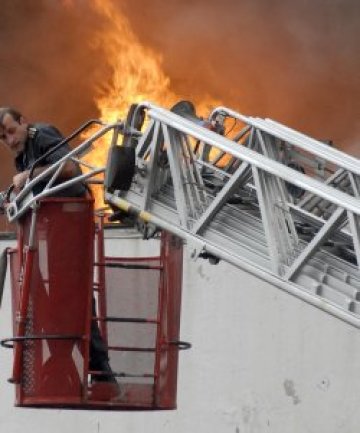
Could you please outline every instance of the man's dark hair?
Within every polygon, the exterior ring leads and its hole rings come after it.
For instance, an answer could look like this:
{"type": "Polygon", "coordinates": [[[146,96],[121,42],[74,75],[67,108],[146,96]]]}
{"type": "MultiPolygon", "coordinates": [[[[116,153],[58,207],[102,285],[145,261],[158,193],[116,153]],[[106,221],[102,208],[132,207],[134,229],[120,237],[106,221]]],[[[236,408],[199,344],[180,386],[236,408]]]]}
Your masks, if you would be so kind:
{"type": "Polygon", "coordinates": [[[11,115],[13,119],[17,122],[20,122],[22,115],[19,111],[11,107],[1,107],[0,110],[0,124],[2,125],[3,120],[6,114],[7,114],[11,115]]]}

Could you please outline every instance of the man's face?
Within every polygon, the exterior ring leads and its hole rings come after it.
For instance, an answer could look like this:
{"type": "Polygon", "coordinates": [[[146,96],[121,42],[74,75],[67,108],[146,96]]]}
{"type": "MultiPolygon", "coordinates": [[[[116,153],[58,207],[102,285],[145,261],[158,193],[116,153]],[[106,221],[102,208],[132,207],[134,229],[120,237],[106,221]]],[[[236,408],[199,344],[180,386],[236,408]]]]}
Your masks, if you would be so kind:
{"type": "Polygon", "coordinates": [[[2,123],[0,126],[1,130],[0,129],[1,135],[0,139],[8,146],[12,153],[16,155],[23,151],[28,135],[28,124],[22,116],[18,121],[13,118],[11,114],[5,114],[2,123]]]}

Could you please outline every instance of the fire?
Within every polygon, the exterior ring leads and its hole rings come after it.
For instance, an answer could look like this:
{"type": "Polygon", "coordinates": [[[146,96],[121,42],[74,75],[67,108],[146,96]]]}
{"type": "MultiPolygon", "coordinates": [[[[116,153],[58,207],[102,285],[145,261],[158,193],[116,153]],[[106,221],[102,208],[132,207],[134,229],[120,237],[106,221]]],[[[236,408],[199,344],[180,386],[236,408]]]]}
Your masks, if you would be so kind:
{"type": "MultiPolygon", "coordinates": [[[[163,72],[161,55],[142,45],[130,25],[126,17],[116,8],[111,0],[93,0],[92,5],[106,23],[99,32],[95,34],[93,44],[101,46],[112,72],[112,78],[110,83],[102,83],[97,87],[96,103],[99,110],[101,120],[108,123],[124,120],[131,104],[147,100],[168,108],[183,97],[172,91],[170,78],[163,72]]],[[[101,141],[95,149],[84,158],[86,162],[101,166],[105,165],[108,145],[107,141],[101,141]]],[[[208,98],[204,98],[200,105],[209,107],[213,102],[208,98]]],[[[102,192],[95,192],[98,206],[102,192]]]]}
{"type": "Polygon", "coordinates": [[[152,100],[167,105],[172,103],[178,98],[170,89],[170,80],[162,70],[162,60],[160,55],[142,45],[132,30],[128,21],[113,5],[112,0],[95,0],[94,6],[97,10],[108,22],[106,28],[96,36],[96,43],[103,47],[106,57],[113,72],[112,82],[98,89],[99,95],[97,102],[103,120],[111,122],[123,117],[131,104],[145,100],[152,100]]]}

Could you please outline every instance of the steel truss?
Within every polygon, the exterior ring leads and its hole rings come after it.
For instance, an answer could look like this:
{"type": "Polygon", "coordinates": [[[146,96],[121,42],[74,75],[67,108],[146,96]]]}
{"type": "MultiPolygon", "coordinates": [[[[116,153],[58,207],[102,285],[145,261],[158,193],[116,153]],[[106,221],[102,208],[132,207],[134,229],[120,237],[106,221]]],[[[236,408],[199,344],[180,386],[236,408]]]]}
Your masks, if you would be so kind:
{"type": "Polygon", "coordinates": [[[359,190],[360,165],[358,160],[332,147],[271,120],[248,117],[221,106],[212,112],[205,126],[199,122],[187,119],[172,112],[149,103],[144,103],[138,108],[145,110],[149,121],[136,146],[137,172],[129,191],[106,192],[105,198],[112,205],[131,214],[146,223],[172,232],[188,242],[193,248],[193,257],[206,257],[226,260],[359,327],[360,323],[360,278],[359,217],[360,213],[359,190]],[[231,137],[218,134],[210,127],[233,118],[240,126],[231,137]]]}

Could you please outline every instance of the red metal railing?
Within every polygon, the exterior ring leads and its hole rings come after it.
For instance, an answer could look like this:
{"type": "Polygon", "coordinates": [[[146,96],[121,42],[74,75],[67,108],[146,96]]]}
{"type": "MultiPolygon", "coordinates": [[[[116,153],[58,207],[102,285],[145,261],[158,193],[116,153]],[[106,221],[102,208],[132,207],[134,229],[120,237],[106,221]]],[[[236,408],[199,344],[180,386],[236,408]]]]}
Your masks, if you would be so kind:
{"type": "MultiPolygon", "coordinates": [[[[110,257],[105,255],[104,236],[104,222],[102,217],[94,224],[91,200],[43,199],[35,215],[28,215],[21,221],[17,248],[10,251],[14,328],[14,337],[1,342],[6,346],[14,346],[14,361],[12,381],[16,386],[16,405],[21,406],[33,406],[125,409],[123,408],[172,409],[176,407],[176,391],[179,348],[187,347],[179,342],[182,264],[182,243],[167,232],[161,234],[160,255],[153,257],[110,257]],[[109,356],[109,369],[89,370],[89,347],[93,337],[90,324],[96,323],[102,343],[109,356]],[[92,299],[96,299],[96,309],[92,309],[92,299]]],[[[119,251],[122,242],[119,238],[119,251]]]]}

